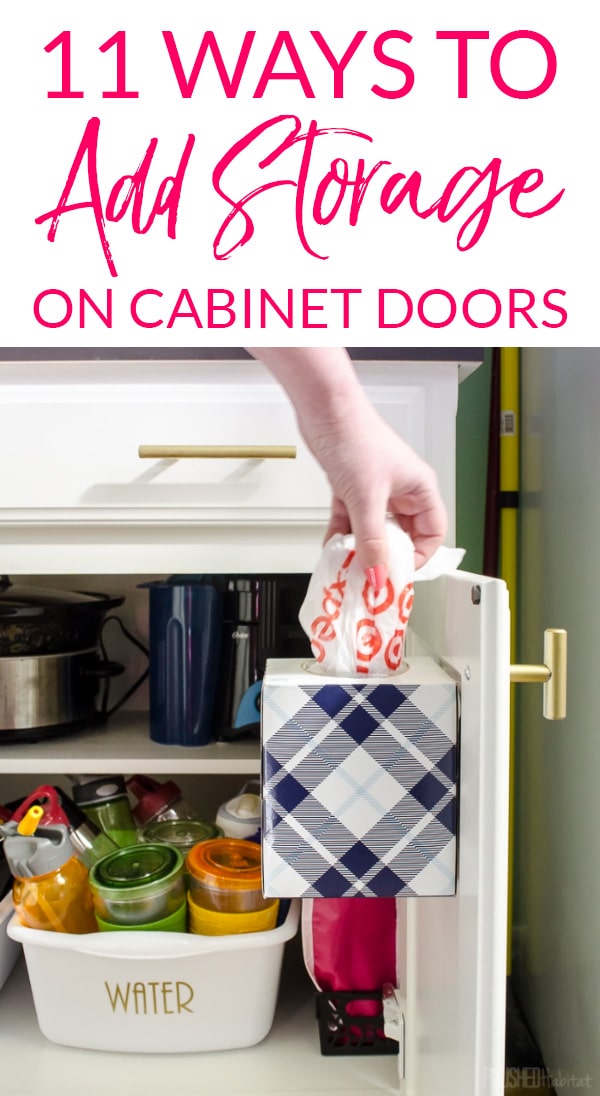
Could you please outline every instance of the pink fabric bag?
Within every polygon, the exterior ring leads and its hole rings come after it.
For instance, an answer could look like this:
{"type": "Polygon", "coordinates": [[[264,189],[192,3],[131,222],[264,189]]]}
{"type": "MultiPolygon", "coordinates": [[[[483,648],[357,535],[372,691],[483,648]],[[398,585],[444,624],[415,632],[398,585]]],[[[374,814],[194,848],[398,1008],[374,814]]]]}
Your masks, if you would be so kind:
{"type": "Polygon", "coordinates": [[[405,906],[395,898],[371,898],[353,897],[344,899],[304,899],[302,906],[302,941],[306,968],[319,993],[317,1010],[322,1053],[397,1053],[398,1034],[389,1027],[386,999],[397,1003],[404,957],[405,906]],[[342,996],[347,993],[357,994],[349,1000],[342,996]]]}
{"type": "Polygon", "coordinates": [[[303,900],[302,915],[302,936],[305,965],[317,989],[348,991],[380,991],[385,983],[397,987],[399,975],[398,934],[398,904],[395,898],[369,898],[354,897],[336,899],[320,898],[303,900]]]}

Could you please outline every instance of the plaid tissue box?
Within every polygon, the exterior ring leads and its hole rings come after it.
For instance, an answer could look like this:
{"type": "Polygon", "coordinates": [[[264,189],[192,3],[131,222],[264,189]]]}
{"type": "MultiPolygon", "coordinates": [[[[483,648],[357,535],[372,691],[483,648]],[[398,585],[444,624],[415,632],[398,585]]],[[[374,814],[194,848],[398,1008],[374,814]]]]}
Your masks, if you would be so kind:
{"type": "Polygon", "coordinates": [[[269,660],[262,688],[262,793],[263,799],[262,858],[264,895],[271,897],[431,896],[455,894],[456,875],[457,689],[455,681],[430,658],[414,657],[393,677],[370,679],[327,676],[302,660],[269,660]]]}

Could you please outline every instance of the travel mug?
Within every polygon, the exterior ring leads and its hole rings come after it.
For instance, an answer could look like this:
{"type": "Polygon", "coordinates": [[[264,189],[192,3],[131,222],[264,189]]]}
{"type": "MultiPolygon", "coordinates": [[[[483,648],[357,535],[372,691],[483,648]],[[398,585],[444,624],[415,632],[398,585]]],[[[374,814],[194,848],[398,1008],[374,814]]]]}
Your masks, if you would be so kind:
{"type": "Polygon", "coordinates": [[[98,860],[117,849],[117,844],[89,817],[85,813],[63,790],[57,787],[56,791],[59,795],[61,806],[69,821],[69,830],[72,844],[77,856],[88,869],[98,860]]]}
{"type": "Polygon", "coordinates": [[[119,776],[106,776],[81,784],[75,784],[72,789],[75,803],[112,841],[117,847],[122,848],[137,844],[138,833],[131,809],[124,779],[119,776]]]}
{"type": "Polygon", "coordinates": [[[161,744],[193,747],[207,744],[213,736],[213,713],[222,629],[222,594],[212,585],[196,582],[170,580],[140,584],[149,591],[150,629],[150,739],[161,744]]]}
{"type": "Polygon", "coordinates": [[[250,840],[260,840],[261,826],[261,800],[259,795],[248,790],[257,781],[249,781],[244,786],[239,794],[219,806],[216,817],[216,822],[221,828],[226,837],[250,840]]]}
{"type": "Polygon", "coordinates": [[[67,826],[75,853],[88,869],[91,864],[116,848],[116,843],[91,820],[59,786],[41,785],[26,798],[17,808],[12,815],[12,820],[18,822],[24,817],[29,807],[37,804],[44,809],[39,825],[44,826],[58,824],[67,826]]]}
{"type": "Polygon", "coordinates": [[[14,878],[13,899],[15,910],[22,924],[32,929],[77,934],[95,932],[97,928],[86,868],[74,854],[68,828],[62,824],[46,825],[36,832],[42,813],[42,807],[32,806],[20,822],[11,821],[0,827],[0,832],[4,838],[4,849],[7,863],[14,878]]]}
{"type": "Polygon", "coordinates": [[[194,807],[184,798],[178,785],[172,780],[161,782],[145,775],[135,774],[126,781],[127,788],[137,801],[133,808],[133,815],[137,824],[143,827],[151,822],[174,820],[198,819],[200,816],[194,807]]]}

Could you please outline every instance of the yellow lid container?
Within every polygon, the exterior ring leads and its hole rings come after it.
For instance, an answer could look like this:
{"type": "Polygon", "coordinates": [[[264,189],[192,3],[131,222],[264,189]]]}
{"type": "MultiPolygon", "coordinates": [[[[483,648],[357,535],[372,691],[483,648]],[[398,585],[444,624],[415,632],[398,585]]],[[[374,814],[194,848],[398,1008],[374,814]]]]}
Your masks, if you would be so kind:
{"type": "Polygon", "coordinates": [[[279,899],[270,899],[267,907],[247,913],[239,912],[223,912],[212,910],[196,904],[188,893],[188,925],[190,933],[205,935],[226,935],[267,931],[275,928],[279,906],[279,899]]]}
{"type": "Polygon", "coordinates": [[[264,898],[262,892],[260,846],[250,841],[231,838],[216,838],[195,845],[188,854],[186,861],[190,896],[196,905],[222,913],[247,913],[264,909],[271,904],[272,899],[264,898]]]}

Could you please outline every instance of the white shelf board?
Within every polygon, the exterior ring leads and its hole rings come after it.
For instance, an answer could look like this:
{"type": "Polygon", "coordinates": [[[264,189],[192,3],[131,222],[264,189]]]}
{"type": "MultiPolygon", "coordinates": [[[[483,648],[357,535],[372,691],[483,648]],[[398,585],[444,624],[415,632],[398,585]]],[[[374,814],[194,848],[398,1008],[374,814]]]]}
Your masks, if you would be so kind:
{"type": "MultiPolygon", "coordinates": [[[[2,1096],[65,1096],[105,1096],[109,1092],[151,1096],[160,1093],[175,1093],[179,1096],[317,1096],[369,1096],[399,1093],[398,1060],[395,1056],[323,1057],[320,1053],[314,1005],[314,991],[303,966],[299,936],[286,947],[278,1005],[272,1029],[264,1041],[254,1047],[224,1052],[170,1055],[111,1053],[62,1047],[47,1041],[38,1028],[24,961],[20,959],[0,994],[0,1060],[2,1064],[2,1096]]],[[[57,987],[57,1007],[60,1007],[60,987],[57,987]]]]}
{"type": "Polygon", "coordinates": [[[259,745],[256,739],[245,739],[230,743],[213,742],[203,747],[185,747],[163,746],[150,740],[148,712],[125,711],[116,713],[105,726],[90,729],[80,733],[56,736],[32,743],[11,742],[0,745],[0,770],[1,774],[16,773],[131,773],[135,772],[180,774],[191,773],[252,774],[260,771],[259,745]]]}

